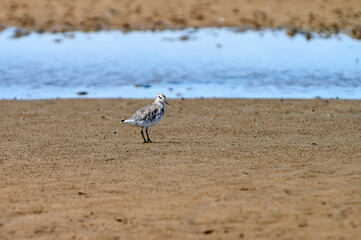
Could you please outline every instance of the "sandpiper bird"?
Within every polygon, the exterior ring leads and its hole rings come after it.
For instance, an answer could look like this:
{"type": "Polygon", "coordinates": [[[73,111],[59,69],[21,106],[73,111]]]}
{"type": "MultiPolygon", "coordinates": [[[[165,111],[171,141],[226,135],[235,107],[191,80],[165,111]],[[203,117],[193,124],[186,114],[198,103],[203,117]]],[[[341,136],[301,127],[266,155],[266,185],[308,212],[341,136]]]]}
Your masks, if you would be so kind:
{"type": "Polygon", "coordinates": [[[129,118],[121,121],[123,123],[128,123],[135,126],[140,127],[141,127],[141,133],[145,144],[146,143],[152,142],[149,137],[148,132],[148,128],[158,123],[162,118],[164,114],[164,103],[169,104],[166,100],[166,96],[163,94],[158,94],[155,99],[154,103],[151,104],[140,109],[134,114],[129,118]],[[147,140],[145,138],[143,132],[143,128],[145,127],[146,128],[147,140]]]}

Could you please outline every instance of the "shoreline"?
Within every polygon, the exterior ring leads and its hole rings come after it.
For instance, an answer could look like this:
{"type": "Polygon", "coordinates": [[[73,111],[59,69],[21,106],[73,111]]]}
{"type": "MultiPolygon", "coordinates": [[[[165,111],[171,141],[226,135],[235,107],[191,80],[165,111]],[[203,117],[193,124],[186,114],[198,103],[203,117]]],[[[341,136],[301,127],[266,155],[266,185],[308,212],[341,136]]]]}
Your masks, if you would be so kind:
{"type": "Polygon", "coordinates": [[[207,1],[201,2],[194,0],[185,2],[181,1],[152,0],[145,3],[139,0],[128,2],[115,2],[110,0],[94,1],[90,0],[80,1],[45,2],[34,0],[29,1],[23,0],[13,0],[0,4],[0,26],[12,26],[40,32],[66,32],[80,30],[85,32],[92,31],[119,29],[124,31],[139,30],[183,29],[189,27],[203,28],[208,27],[237,27],[241,29],[258,29],[262,28],[277,29],[282,28],[287,30],[287,34],[292,36],[300,32],[307,35],[311,32],[328,34],[336,34],[341,31],[356,39],[361,39],[361,2],[356,0],[345,1],[327,1],[327,5],[323,0],[314,1],[310,0],[302,1],[265,1],[229,0],[220,2],[214,1],[207,1]]]}
{"type": "MultiPolygon", "coordinates": [[[[319,100],[330,101],[328,100],[337,101],[361,101],[361,98],[341,98],[337,97],[333,98],[315,97],[311,98],[298,98],[276,97],[272,98],[268,97],[261,97],[257,98],[251,97],[238,97],[240,98],[232,97],[227,98],[225,97],[194,97],[184,98],[186,97],[168,98],[166,99],[177,100],[175,101],[194,100],[242,100],[246,101],[248,100],[271,101],[283,101],[287,100],[294,101],[308,101],[319,100]]],[[[0,99],[0,101],[37,101],[60,100],[62,101],[67,100],[87,100],[91,101],[104,100],[122,100],[129,101],[150,101],[155,99],[151,97],[147,98],[141,97],[143,98],[111,97],[106,98],[102,97],[97,98],[93,97],[79,97],[61,98],[57,97],[55,98],[50,98],[28,99],[20,99],[16,98],[8,99],[0,99]]]]}
{"type": "MultiPolygon", "coordinates": [[[[202,29],[223,29],[233,31],[236,33],[243,33],[249,31],[259,32],[261,33],[269,31],[276,32],[280,32],[292,38],[296,37],[297,35],[301,35],[308,41],[317,38],[322,38],[326,39],[334,37],[337,37],[341,35],[349,37],[356,40],[361,40],[361,36],[355,35],[355,33],[349,30],[345,29],[341,29],[337,31],[332,32],[328,31],[318,31],[314,29],[306,30],[302,28],[293,27],[291,28],[288,26],[279,26],[275,28],[271,27],[262,27],[256,28],[249,25],[233,26],[213,26],[213,25],[201,27],[193,26],[189,26],[180,28],[174,27],[160,28],[151,29],[153,28],[137,28],[131,29],[115,28],[86,30],[80,29],[72,29],[64,31],[41,30],[37,29],[29,28],[22,26],[8,26],[4,25],[0,27],[0,33],[9,29],[13,29],[14,31],[11,37],[14,39],[24,37],[34,33],[41,34],[49,33],[52,34],[61,34],[67,38],[73,38],[72,34],[81,33],[91,34],[103,31],[107,32],[118,31],[125,34],[132,32],[149,32],[178,31],[183,31],[192,30],[196,31],[202,29]]],[[[182,41],[188,41],[190,37],[186,34],[181,36],[179,40],[182,41]]]]}

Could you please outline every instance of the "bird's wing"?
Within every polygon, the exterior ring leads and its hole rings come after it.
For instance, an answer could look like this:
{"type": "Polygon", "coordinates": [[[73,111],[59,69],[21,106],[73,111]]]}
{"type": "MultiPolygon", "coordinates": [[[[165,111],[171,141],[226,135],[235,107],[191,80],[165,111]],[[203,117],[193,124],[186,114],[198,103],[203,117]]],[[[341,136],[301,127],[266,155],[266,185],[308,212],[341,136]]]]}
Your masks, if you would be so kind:
{"type": "Polygon", "coordinates": [[[134,114],[128,119],[136,120],[142,120],[151,121],[156,118],[157,113],[161,110],[154,105],[155,104],[151,104],[149,105],[144,107],[140,109],[134,114]]]}

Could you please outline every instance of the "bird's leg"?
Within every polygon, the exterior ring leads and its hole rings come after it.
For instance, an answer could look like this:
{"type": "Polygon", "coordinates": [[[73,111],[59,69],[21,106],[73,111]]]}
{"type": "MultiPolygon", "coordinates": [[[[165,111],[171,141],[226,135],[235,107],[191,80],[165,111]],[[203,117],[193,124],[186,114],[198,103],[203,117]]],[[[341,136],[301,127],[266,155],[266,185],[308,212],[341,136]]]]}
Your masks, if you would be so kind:
{"type": "Polygon", "coordinates": [[[141,129],[141,133],[144,140],[144,143],[147,143],[146,139],[145,139],[143,131],[143,126],[141,129]]]}
{"type": "Polygon", "coordinates": [[[148,127],[146,127],[146,132],[148,140],[148,142],[152,142],[149,137],[148,131],[148,127]]]}

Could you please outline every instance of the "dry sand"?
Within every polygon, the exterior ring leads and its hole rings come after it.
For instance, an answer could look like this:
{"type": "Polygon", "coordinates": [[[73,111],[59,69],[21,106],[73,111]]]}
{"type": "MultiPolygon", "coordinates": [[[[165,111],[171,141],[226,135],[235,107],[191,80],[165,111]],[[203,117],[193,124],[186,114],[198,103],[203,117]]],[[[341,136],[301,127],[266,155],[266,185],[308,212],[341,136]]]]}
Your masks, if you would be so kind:
{"type": "Polygon", "coordinates": [[[360,239],[361,229],[361,100],[253,100],[231,99],[169,100],[164,119],[149,131],[154,144],[143,144],[139,129],[126,125],[122,125],[118,122],[152,100],[99,100],[86,100],[0,101],[0,151],[0,239],[280,239],[360,239]]]}
{"type": "Polygon", "coordinates": [[[329,34],[336,33],[343,31],[356,38],[361,39],[361,0],[355,0],[218,0],[171,0],[131,0],[127,1],[117,0],[69,0],[55,1],[33,0],[2,0],[0,4],[0,25],[23,27],[41,32],[46,31],[60,32],[76,30],[91,31],[105,29],[121,29],[125,30],[142,29],[153,29],[218,26],[234,26],[242,28],[288,28],[288,35],[294,35],[297,31],[306,32],[311,31],[329,34]]]}

